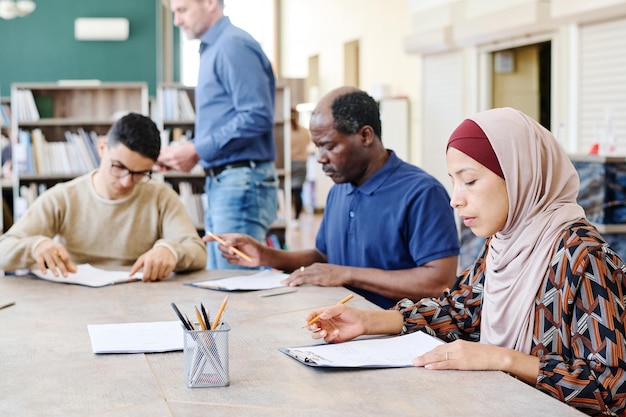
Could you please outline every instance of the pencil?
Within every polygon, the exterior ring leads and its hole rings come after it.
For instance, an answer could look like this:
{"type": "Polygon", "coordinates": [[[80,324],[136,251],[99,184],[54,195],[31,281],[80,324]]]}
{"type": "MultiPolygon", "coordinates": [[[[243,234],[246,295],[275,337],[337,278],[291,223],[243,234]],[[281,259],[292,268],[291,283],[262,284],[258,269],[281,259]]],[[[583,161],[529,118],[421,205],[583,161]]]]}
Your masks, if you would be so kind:
{"type": "Polygon", "coordinates": [[[195,330],[195,329],[192,323],[189,319],[187,315],[185,313],[185,317],[190,328],[189,330],[195,330]]]}
{"type": "Polygon", "coordinates": [[[222,239],[218,236],[209,231],[206,233],[213,237],[216,241],[225,246],[226,246],[239,256],[244,259],[251,262],[251,258],[246,254],[235,247],[231,245],[229,245],[222,239]]]}
{"type": "MultiPolygon", "coordinates": [[[[319,314],[307,322],[302,328],[304,328],[311,325],[316,322],[320,319],[320,315],[319,314]]],[[[354,295],[352,294],[349,295],[337,303],[338,304],[344,304],[351,300],[352,299],[354,295]]]]}
{"type": "Polygon", "coordinates": [[[208,329],[210,325],[210,320],[206,310],[203,304],[201,302],[201,308],[202,316],[203,316],[206,327],[208,329]]]}
{"type": "Polygon", "coordinates": [[[211,330],[215,330],[218,326],[219,324],[228,300],[228,295],[226,295],[218,311],[211,327],[211,330]]]}
{"type": "Polygon", "coordinates": [[[5,304],[0,305],[0,309],[2,309],[10,307],[16,304],[14,303],[16,302],[11,301],[13,302],[8,302],[5,304]]]}
{"type": "Polygon", "coordinates": [[[195,311],[197,319],[199,323],[201,330],[207,330],[207,325],[206,325],[202,315],[201,314],[197,307],[195,307],[195,311]]]}
{"type": "Polygon", "coordinates": [[[178,317],[182,323],[186,330],[192,330],[192,328],[190,328],[190,324],[187,322],[178,308],[175,303],[171,303],[171,305],[175,312],[178,317]]]}

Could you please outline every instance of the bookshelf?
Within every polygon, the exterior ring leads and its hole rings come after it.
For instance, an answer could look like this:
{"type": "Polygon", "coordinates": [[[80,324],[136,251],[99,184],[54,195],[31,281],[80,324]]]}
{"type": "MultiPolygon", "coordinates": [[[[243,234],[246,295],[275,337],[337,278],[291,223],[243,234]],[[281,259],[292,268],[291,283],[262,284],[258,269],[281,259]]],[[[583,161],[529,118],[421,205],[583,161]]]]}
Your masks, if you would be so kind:
{"type": "Polygon", "coordinates": [[[0,131],[4,136],[9,137],[9,131],[11,123],[10,97],[0,96],[0,131]]]}
{"type": "Polygon", "coordinates": [[[157,89],[157,114],[155,118],[162,133],[162,145],[166,146],[173,142],[177,142],[192,138],[195,121],[195,88],[174,83],[160,83],[157,89]]]}
{"type": "Polygon", "coordinates": [[[283,84],[278,84],[276,88],[275,102],[274,133],[276,152],[276,158],[275,162],[279,181],[279,209],[278,218],[271,227],[269,233],[277,235],[280,242],[284,247],[290,240],[292,215],[291,178],[291,126],[290,122],[291,114],[291,103],[290,86],[283,84]]]}
{"type": "MultiPolygon", "coordinates": [[[[162,147],[192,139],[194,135],[195,117],[195,87],[176,83],[160,83],[157,88],[155,111],[153,117],[161,132],[162,147]]],[[[199,233],[204,234],[204,196],[205,174],[201,166],[197,166],[191,173],[175,172],[169,172],[162,174],[162,180],[171,185],[179,195],[199,233]]]]}
{"type": "Polygon", "coordinates": [[[11,124],[13,155],[13,182],[14,218],[18,219],[27,207],[41,191],[59,182],[66,181],[96,168],[99,164],[99,158],[95,149],[98,137],[105,135],[115,120],[130,111],[148,115],[148,83],[140,82],[106,83],[93,80],[78,80],[53,83],[16,83],[11,85],[11,103],[12,117],[11,124]]]}
{"type": "MultiPolygon", "coordinates": [[[[278,220],[270,227],[270,234],[275,234],[282,245],[286,243],[290,232],[291,208],[291,153],[290,138],[291,134],[290,119],[290,109],[291,105],[290,86],[280,83],[276,88],[274,133],[276,144],[276,162],[277,172],[280,182],[278,220]]],[[[156,110],[153,116],[162,133],[162,146],[192,138],[195,121],[195,88],[176,83],[160,83],[157,88],[156,110]]],[[[185,204],[191,204],[187,208],[197,228],[203,231],[204,218],[203,211],[197,208],[204,206],[196,200],[202,200],[204,191],[204,171],[199,169],[197,173],[186,174],[173,172],[164,174],[162,179],[172,185],[177,192],[190,189],[194,197],[182,198],[185,204]],[[200,218],[194,217],[200,214],[200,218]]]]}
{"type": "MultiPolygon", "coordinates": [[[[0,173],[0,235],[3,234],[4,230],[10,226],[12,216],[9,203],[7,202],[8,198],[7,193],[12,187],[12,182],[10,176],[4,175],[5,173],[3,169],[0,173]]],[[[10,146],[9,138],[11,137],[10,132],[11,118],[10,101],[10,97],[0,97],[0,150],[4,150],[4,146],[10,146]]],[[[0,168],[3,168],[1,163],[0,168]]]]}

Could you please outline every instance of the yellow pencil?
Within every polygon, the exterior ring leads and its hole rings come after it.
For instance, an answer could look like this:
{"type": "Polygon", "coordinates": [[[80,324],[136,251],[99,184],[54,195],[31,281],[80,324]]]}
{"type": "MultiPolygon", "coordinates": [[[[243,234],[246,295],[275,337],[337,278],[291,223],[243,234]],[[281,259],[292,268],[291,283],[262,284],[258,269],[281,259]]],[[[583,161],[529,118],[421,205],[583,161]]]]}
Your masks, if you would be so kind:
{"type": "Polygon", "coordinates": [[[238,249],[231,245],[229,245],[222,239],[218,236],[207,230],[207,234],[214,238],[217,242],[225,246],[226,246],[239,256],[244,259],[251,262],[251,258],[249,256],[238,249]]]}
{"type": "Polygon", "coordinates": [[[207,325],[204,320],[200,312],[196,306],[195,308],[196,316],[198,321],[201,328],[201,330],[207,330],[207,325]]]}
{"type": "Polygon", "coordinates": [[[221,304],[216,316],[211,327],[211,330],[215,330],[218,326],[219,324],[228,300],[228,295],[226,295],[226,296],[221,304]]]}
{"type": "MultiPolygon", "coordinates": [[[[317,316],[307,322],[302,328],[309,326],[316,322],[320,319],[320,315],[318,314],[317,316]]],[[[344,304],[351,300],[352,299],[354,295],[352,294],[349,295],[337,303],[338,304],[344,304]]]]}

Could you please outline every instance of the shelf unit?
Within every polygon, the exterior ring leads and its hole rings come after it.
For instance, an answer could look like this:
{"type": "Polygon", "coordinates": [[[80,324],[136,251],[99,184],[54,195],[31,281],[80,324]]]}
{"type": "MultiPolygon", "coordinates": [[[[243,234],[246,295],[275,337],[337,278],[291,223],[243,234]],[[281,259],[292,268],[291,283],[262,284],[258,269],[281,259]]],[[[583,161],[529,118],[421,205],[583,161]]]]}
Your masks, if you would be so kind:
{"type": "Polygon", "coordinates": [[[81,130],[88,133],[80,138],[90,137],[93,143],[97,136],[104,136],[117,118],[129,112],[134,112],[148,115],[148,87],[146,82],[118,82],[112,83],[78,81],[74,83],[69,82],[47,83],[16,83],[11,85],[11,108],[12,112],[11,139],[13,150],[13,182],[14,216],[17,220],[35,196],[38,189],[71,179],[88,171],[90,166],[98,162],[97,155],[91,158],[91,165],[86,161],[89,147],[88,140],[82,145],[73,144],[67,140],[67,133],[80,134],[81,130]],[[58,163],[58,159],[69,161],[69,169],[58,163]],[[26,138],[25,132],[29,132],[31,145],[26,138]],[[30,165],[24,156],[31,155],[30,165]],[[74,166],[75,159],[81,161],[74,166]],[[78,151],[79,146],[83,148],[83,152],[78,151]],[[62,146],[52,146],[56,143],[62,146]]]}
{"type": "MultiPolygon", "coordinates": [[[[195,123],[195,87],[176,83],[160,83],[157,87],[155,112],[153,117],[161,132],[162,148],[174,143],[189,140],[193,138],[195,123]]],[[[205,171],[198,165],[191,173],[177,172],[169,172],[159,175],[161,179],[172,186],[175,191],[181,195],[181,199],[199,233],[204,235],[204,206],[203,201],[205,171]]]]}
{"type": "MultiPolygon", "coordinates": [[[[0,115],[0,135],[6,138],[11,138],[10,129],[11,122],[10,101],[10,97],[0,96],[0,105],[2,113],[0,115]]],[[[12,182],[10,178],[6,178],[0,174],[0,235],[2,235],[5,227],[5,215],[9,212],[9,206],[6,202],[4,196],[5,190],[10,190],[12,187],[12,182]]],[[[2,150],[5,144],[1,142],[0,146],[0,150],[2,150]]]]}
{"type": "MultiPolygon", "coordinates": [[[[274,133],[277,157],[275,161],[280,182],[279,203],[279,219],[270,227],[270,234],[276,234],[283,245],[287,242],[291,229],[291,146],[290,109],[291,105],[290,86],[281,84],[276,87],[274,133]]],[[[173,141],[179,140],[181,132],[187,138],[193,137],[195,118],[189,117],[188,105],[183,103],[188,101],[195,107],[195,88],[176,83],[160,83],[157,88],[156,110],[153,116],[162,133],[162,146],[167,146],[173,141]],[[175,130],[180,132],[172,135],[175,130]]],[[[163,175],[163,180],[171,184],[176,191],[180,190],[181,182],[190,182],[193,194],[198,195],[204,193],[204,172],[200,171],[196,174],[167,173],[163,175]]],[[[203,224],[203,219],[194,219],[194,209],[187,208],[198,228],[203,224]]],[[[191,203],[197,207],[196,202],[191,203]]]]}
{"type": "Polygon", "coordinates": [[[290,123],[291,113],[291,103],[290,86],[279,84],[276,88],[275,102],[274,133],[276,152],[276,158],[275,163],[279,180],[279,209],[278,218],[270,228],[270,234],[276,234],[284,247],[290,240],[291,232],[292,207],[291,184],[291,127],[290,123]]]}
{"type": "Polygon", "coordinates": [[[195,122],[195,88],[176,83],[160,83],[157,89],[157,113],[154,118],[162,132],[162,145],[166,146],[171,142],[175,142],[183,140],[183,136],[188,139],[192,139],[195,122]]]}

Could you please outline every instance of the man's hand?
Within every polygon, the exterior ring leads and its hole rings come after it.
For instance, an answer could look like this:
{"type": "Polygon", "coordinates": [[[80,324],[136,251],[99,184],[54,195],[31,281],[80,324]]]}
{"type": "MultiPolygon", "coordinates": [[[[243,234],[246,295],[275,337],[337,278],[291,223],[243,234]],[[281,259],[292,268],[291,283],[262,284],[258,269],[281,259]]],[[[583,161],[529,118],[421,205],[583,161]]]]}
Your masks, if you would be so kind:
{"type": "MultiPolygon", "coordinates": [[[[262,262],[262,255],[264,246],[250,236],[244,234],[234,233],[226,233],[217,235],[226,245],[220,243],[218,247],[223,257],[231,264],[239,265],[249,267],[254,267],[264,265],[262,262]],[[233,249],[234,248],[248,256],[249,260],[244,259],[236,253],[233,249]]],[[[218,241],[209,234],[203,237],[204,242],[218,241]]]]}
{"type": "Polygon", "coordinates": [[[346,267],[324,263],[315,263],[307,267],[302,267],[295,271],[287,278],[282,282],[286,285],[291,286],[297,286],[305,284],[312,284],[320,286],[342,286],[347,285],[346,281],[347,271],[346,267]]]}
{"type": "Polygon", "coordinates": [[[51,271],[55,277],[59,277],[59,272],[63,277],[67,277],[69,273],[77,273],[77,266],[70,260],[69,255],[65,247],[61,244],[50,239],[46,239],[40,243],[34,248],[33,253],[35,260],[43,274],[46,274],[47,269],[51,271]]]}
{"type": "Polygon", "coordinates": [[[162,149],[158,158],[156,165],[184,172],[189,172],[194,168],[200,159],[192,142],[186,142],[179,145],[166,147],[162,149]]]}
{"type": "Polygon", "coordinates": [[[131,276],[143,268],[143,281],[157,281],[166,277],[174,271],[176,264],[175,256],[172,253],[167,247],[161,246],[156,246],[139,257],[132,267],[129,275],[131,276]]]}

